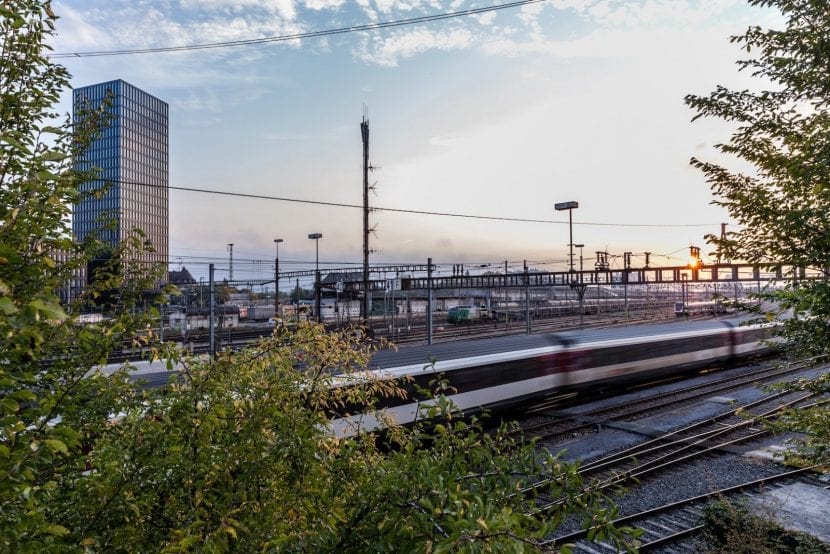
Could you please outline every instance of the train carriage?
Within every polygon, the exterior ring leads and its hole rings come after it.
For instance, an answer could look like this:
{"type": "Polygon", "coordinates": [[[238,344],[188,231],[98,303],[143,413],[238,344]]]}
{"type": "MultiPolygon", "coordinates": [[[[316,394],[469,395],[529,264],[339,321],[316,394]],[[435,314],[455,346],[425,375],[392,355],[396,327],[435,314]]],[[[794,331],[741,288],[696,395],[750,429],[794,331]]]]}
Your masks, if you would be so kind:
{"type": "MultiPolygon", "coordinates": [[[[407,348],[397,352],[381,351],[372,358],[371,369],[381,378],[410,378],[418,388],[429,390],[431,382],[440,376],[449,386],[449,397],[460,410],[470,414],[485,409],[497,409],[517,404],[530,398],[600,385],[629,383],[668,374],[675,374],[728,363],[769,352],[770,325],[740,326],[730,319],[686,323],[682,325],[670,324],[504,337],[407,348]]],[[[399,424],[410,424],[417,418],[420,405],[430,400],[413,397],[405,399],[387,399],[384,404],[385,416],[399,424]]],[[[333,431],[340,436],[373,429],[382,425],[372,413],[333,419],[333,431]]]]}
{"type": "MultiPolygon", "coordinates": [[[[447,395],[457,408],[467,413],[505,408],[529,399],[566,391],[627,383],[709,367],[719,366],[768,353],[774,344],[771,334],[774,324],[739,325],[740,319],[713,320],[531,335],[522,335],[452,342],[379,351],[372,357],[368,369],[375,379],[408,379],[409,398],[382,398],[381,407],[392,421],[401,424],[411,424],[419,415],[419,407],[433,400],[417,396],[416,390],[432,390],[437,378],[447,382],[447,395]]],[[[341,437],[383,426],[374,413],[333,414],[332,431],[341,437]]],[[[136,378],[145,380],[148,386],[162,386],[171,376],[162,362],[137,362],[136,378]]],[[[366,374],[335,377],[334,386],[348,386],[366,374]]]]}

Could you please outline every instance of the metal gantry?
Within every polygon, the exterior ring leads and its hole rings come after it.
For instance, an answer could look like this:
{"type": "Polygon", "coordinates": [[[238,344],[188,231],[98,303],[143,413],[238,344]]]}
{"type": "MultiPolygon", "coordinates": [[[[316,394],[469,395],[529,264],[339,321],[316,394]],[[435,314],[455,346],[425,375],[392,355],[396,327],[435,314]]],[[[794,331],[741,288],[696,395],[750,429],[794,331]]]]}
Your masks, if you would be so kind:
{"type": "MultiPolygon", "coordinates": [[[[782,280],[788,278],[808,279],[825,278],[824,271],[784,266],[768,271],[758,264],[738,264],[728,263],[691,268],[687,265],[681,266],[630,268],[610,268],[605,266],[588,270],[559,271],[547,272],[531,270],[511,273],[476,275],[457,274],[444,276],[428,275],[431,265],[383,265],[370,267],[370,274],[410,274],[401,278],[401,290],[425,290],[482,288],[487,289],[535,287],[572,287],[574,281],[588,286],[654,284],[674,284],[752,282],[763,280],[782,280]]],[[[360,270],[353,267],[325,269],[328,274],[340,273],[355,277],[343,282],[344,292],[363,293],[363,280],[360,270]]],[[[279,273],[281,279],[292,279],[316,276],[317,269],[305,270],[279,273]]],[[[369,279],[370,292],[385,291],[387,284],[387,278],[369,279]]],[[[271,284],[273,280],[256,281],[255,284],[271,284]]],[[[333,288],[335,283],[325,283],[322,288],[333,288]]],[[[255,282],[246,279],[245,284],[255,282]]]]}

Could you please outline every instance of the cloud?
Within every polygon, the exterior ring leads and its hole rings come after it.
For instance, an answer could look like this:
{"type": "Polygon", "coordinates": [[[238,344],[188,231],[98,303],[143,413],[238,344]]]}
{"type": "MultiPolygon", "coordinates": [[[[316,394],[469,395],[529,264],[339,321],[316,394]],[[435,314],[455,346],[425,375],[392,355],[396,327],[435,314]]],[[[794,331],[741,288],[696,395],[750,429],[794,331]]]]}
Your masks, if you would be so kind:
{"type": "Polygon", "coordinates": [[[480,24],[484,26],[488,26],[493,24],[496,18],[497,14],[496,12],[488,12],[472,16],[474,20],[475,20],[480,24]]]}
{"type": "MultiPolygon", "coordinates": [[[[146,5],[126,0],[89,0],[88,7],[82,11],[64,1],[56,4],[56,9],[64,18],[56,45],[57,51],[190,45],[252,39],[299,33],[334,26],[333,22],[324,20],[326,14],[336,15],[336,26],[391,20],[458,10],[473,6],[469,1],[453,0],[449,6],[436,0],[290,0],[184,0],[146,5]]],[[[449,51],[483,47],[487,54],[505,56],[544,53],[567,57],[594,56],[598,48],[589,41],[604,38],[600,32],[626,32],[659,27],[688,28],[717,18],[741,2],[737,0],[551,0],[513,10],[483,13],[472,17],[463,17],[438,25],[406,27],[398,30],[359,35],[357,39],[349,39],[355,58],[365,63],[388,67],[395,67],[403,60],[431,51],[449,51]],[[564,33],[583,33],[583,40],[569,36],[564,33]],[[589,27],[593,34],[584,34],[589,27]]],[[[256,48],[235,47],[208,51],[215,58],[233,58],[236,63],[246,64],[258,60],[256,48]]],[[[315,41],[294,41],[289,44],[295,49],[318,47],[315,41]]]]}
{"type": "Polygon", "coordinates": [[[181,0],[180,5],[183,10],[199,13],[214,12],[227,14],[248,12],[252,10],[262,10],[272,14],[280,14],[284,19],[292,20],[296,17],[297,11],[294,0],[181,0]]]}
{"type": "Polygon", "coordinates": [[[664,26],[673,24],[683,26],[696,25],[708,20],[715,20],[721,14],[737,5],[742,5],[746,3],[739,0],[646,0],[639,2],[626,2],[622,3],[609,0],[603,0],[590,5],[582,5],[576,8],[581,13],[588,15],[596,25],[608,27],[616,27],[639,28],[659,25],[664,26]]]}
{"type": "Polygon", "coordinates": [[[53,43],[56,50],[61,51],[91,49],[105,49],[114,44],[111,35],[89,21],[85,14],[69,6],[61,5],[59,9],[60,17],[57,36],[53,43]]]}
{"type": "MultiPolygon", "coordinates": [[[[168,46],[179,46],[243,40],[298,33],[307,29],[297,20],[297,8],[293,0],[272,0],[265,2],[257,0],[183,0],[176,10],[148,8],[141,4],[115,0],[99,8],[94,5],[83,12],[63,3],[56,4],[56,10],[63,20],[59,25],[60,39],[56,44],[57,51],[81,51],[90,49],[133,48],[168,46]]],[[[234,55],[238,50],[230,48],[214,51],[216,55],[234,55]]]]}
{"type": "Polygon", "coordinates": [[[551,39],[536,35],[525,38],[516,38],[517,33],[505,33],[505,37],[487,41],[483,45],[484,51],[491,55],[515,57],[531,54],[543,54],[562,59],[584,59],[657,58],[661,59],[675,57],[681,51],[684,57],[694,59],[694,52],[710,51],[714,48],[721,49],[730,33],[734,32],[735,28],[716,26],[706,27],[691,25],[683,27],[637,29],[623,27],[605,27],[595,28],[579,37],[563,39],[551,39]]]}
{"type": "Polygon", "coordinates": [[[305,0],[304,6],[309,9],[318,11],[327,10],[335,10],[342,7],[345,3],[346,0],[305,0]]]}
{"type": "Polygon", "coordinates": [[[191,90],[187,94],[177,96],[173,103],[174,107],[179,110],[185,112],[204,111],[216,113],[221,112],[221,101],[217,98],[216,94],[211,91],[198,92],[191,90]]]}
{"type": "Polygon", "coordinates": [[[458,28],[445,31],[435,31],[424,28],[415,28],[409,30],[395,32],[387,36],[375,36],[369,40],[364,40],[359,48],[355,51],[355,55],[362,61],[388,67],[398,66],[399,61],[431,50],[446,51],[465,49],[475,44],[475,37],[472,32],[464,28],[458,28]]]}

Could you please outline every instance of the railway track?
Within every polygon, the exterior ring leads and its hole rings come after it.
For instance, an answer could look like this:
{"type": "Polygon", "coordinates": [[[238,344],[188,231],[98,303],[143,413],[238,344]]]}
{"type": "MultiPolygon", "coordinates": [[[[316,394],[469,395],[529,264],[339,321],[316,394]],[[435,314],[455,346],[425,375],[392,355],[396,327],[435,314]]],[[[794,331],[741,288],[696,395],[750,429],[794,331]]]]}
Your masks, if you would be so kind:
{"type": "MultiPolygon", "coordinates": [[[[807,405],[807,401],[815,397],[814,393],[795,395],[791,393],[777,393],[741,406],[723,414],[688,425],[667,433],[660,434],[651,439],[633,446],[584,463],[579,470],[579,475],[589,484],[586,490],[598,492],[610,492],[631,482],[641,480],[652,474],[729,447],[756,439],[768,433],[762,426],[765,422],[773,420],[783,409],[807,405]],[[770,407],[765,405],[775,403],[770,407]]],[[[553,482],[543,479],[519,492],[535,499],[538,510],[547,511],[552,510],[562,503],[562,499],[548,497],[540,492],[553,482]]]]}
{"type": "MultiPolygon", "coordinates": [[[[757,498],[764,491],[774,487],[781,487],[803,479],[812,468],[801,468],[795,470],[782,472],[772,476],[754,480],[730,487],[718,489],[704,494],[682,499],[647,510],[615,519],[613,523],[615,527],[632,527],[643,531],[636,549],[641,552],[649,552],[668,547],[695,535],[703,529],[703,512],[706,506],[715,499],[750,500],[757,498]]],[[[588,541],[590,529],[586,529],[555,537],[540,545],[545,549],[555,550],[567,544],[572,545],[573,551],[593,554],[616,553],[620,551],[618,547],[607,543],[588,541]]],[[[694,547],[676,547],[671,550],[677,552],[695,552],[694,547]]]]}
{"type": "MultiPolygon", "coordinates": [[[[776,393],[733,409],[723,414],[664,433],[636,445],[584,463],[578,472],[586,484],[585,491],[612,494],[633,483],[640,485],[654,478],[666,479],[666,474],[693,462],[703,463],[724,455],[735,455],[735,445],[753,442],[768,433],[763,424],[776,418],[784,408],[807,407],[816,395],[812,393],[776,393]]],[[[780,481],[785,484],[808,470],[800,469],[765,478],[667,503],[658,507],[616,519],[613,525],[640,528],[643,533],[638,551],[653,551],[701,531],[703,508],[712,498],[740,494],[752,494],[752,488],[780,481]]],[[[588,541],[588,529],[553,537],[544,547],[554,549],[566,544],[573,544],[575,552],[603,553],[620,551],[619,546],[588,541]]],[[[560,498],[550,498],[543,492],[550,483],[544,479],[521,491],[532,504],[534,511],[554,511],[565,501],[560,498]]]]}
{"type": "Polygon", "coordinates": [[[729,447],[754,440],[768,434],[764,424],[775,419],[783,409],[808,406],[808,401],[815,397],[814,393],[798,395],[778,393],[739,407],[729,412],[681,428],[661,435],[640,444],[583,464],[578,472],[583,478],[595,480],[593,487],[604,490],[642,479],[650,474],[729,447]],[[772,407],[765,405],[775,403],[772,407]]]}
{"type": "Polygon", "coordinates": [[[578,412],[532,408],[528,411],[535,417],[553,418],[553,421],[536,421],[531,424],[524,424],[516,431],[526,435],[530,435],[541,442],[550,443],[561,437],[570,437],[590,431],[613,422],[624,422],[632,418],[668,408],[674,409],[698,401],[703,398],[736,390],[751,385],[755,385],[796,373],[806,368],[805,364],[783,368],[766,366],[759,369],[728,376],[724,376],[716,381],[696,384],[667,392],[658,392],[633,401],[628,399],[611,405],[588,411],[578,412]]]}

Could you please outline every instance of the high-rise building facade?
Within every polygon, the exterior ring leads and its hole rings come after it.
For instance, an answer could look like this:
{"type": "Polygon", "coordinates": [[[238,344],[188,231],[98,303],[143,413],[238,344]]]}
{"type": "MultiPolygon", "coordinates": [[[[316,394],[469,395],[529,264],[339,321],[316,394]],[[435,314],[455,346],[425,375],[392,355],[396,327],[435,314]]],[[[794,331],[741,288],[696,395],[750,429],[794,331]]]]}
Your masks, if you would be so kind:
{"type": "Polygon", "coordinates": [[[74,206],[72,223],[75,239],[83,242],[91,233],[112,247],[118,246],[134,229],[141,229],[156,251],[141,258],[146,261],[167,263],[169,251],[169,183],[168,104],[122,80],[115,80],[75,89],[73,93],[74,117],[77,122],[82,115],[81,106],[96,108],[104,103],[111,118],[100,134],[91,144],[79,163],[79,170],[98,169],[97,179],[83,184],[82,191],[106,189],[103,194],[84,198],[74,206]]]}

